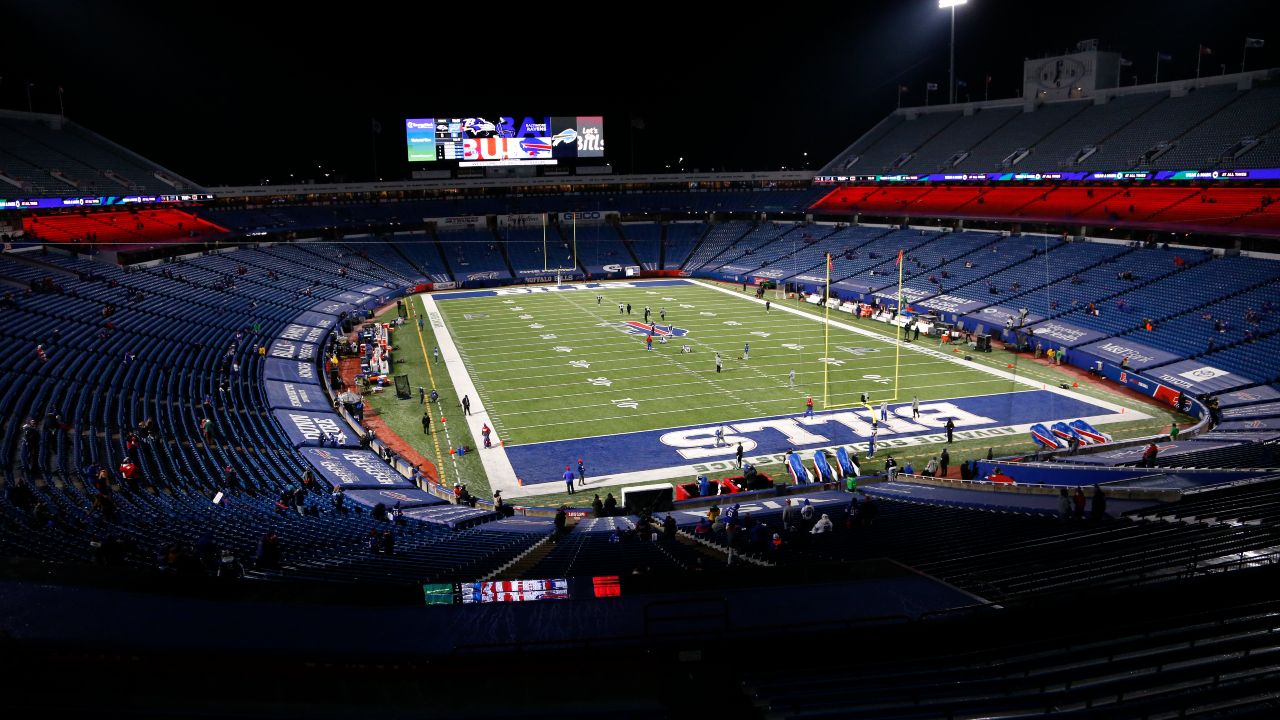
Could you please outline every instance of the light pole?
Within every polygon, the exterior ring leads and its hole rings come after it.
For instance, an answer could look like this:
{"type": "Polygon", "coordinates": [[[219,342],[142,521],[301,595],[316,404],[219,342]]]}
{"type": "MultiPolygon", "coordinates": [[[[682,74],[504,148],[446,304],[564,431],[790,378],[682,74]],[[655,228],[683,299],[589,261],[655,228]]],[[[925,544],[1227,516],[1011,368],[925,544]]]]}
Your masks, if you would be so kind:
{"type": "Polygon", "coordinates": [[[954,61],[955,37],[955,11],[957,6],[967,4],[968,0],[938,0],[938,5],[940,9],[951,9],[950,46],[949,94],[949,104],[955,104],[955,67],[954,61]]]}

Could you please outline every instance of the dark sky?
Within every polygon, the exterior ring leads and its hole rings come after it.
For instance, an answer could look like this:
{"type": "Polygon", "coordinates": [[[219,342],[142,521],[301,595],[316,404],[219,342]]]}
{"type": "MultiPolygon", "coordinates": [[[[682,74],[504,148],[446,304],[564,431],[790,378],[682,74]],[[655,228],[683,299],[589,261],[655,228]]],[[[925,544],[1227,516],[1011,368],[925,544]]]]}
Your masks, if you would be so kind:
{"type": "MultiPolygon", "coordinates": [[[[736,12],[684,3],[569,3],[542,7],[437,3],[353,3],[340,15],[324,12],[325,4],[280,2],[157,3],[98,0],[8,0],[0,28],[0,108],[26,109],[26,84],[31,81],[35,110],[57,113],[59,85],[63,86],[67,116],[206,186],[315,176],[317,164],[348,181],[373,178],[371,119],[379,119],[384,131],[376,138],[381,178],[405,179],[403,118],[477,114],[548,115],[605,114],[607,159],[619,172],[655,170],[684,158],[685,169],[764,170],[803,166],[818,167],[894,108],[897,85],[911,88],[903,104],[921,104],[926,80],[946,87],[949,17],[933,0],[775,5],[773,12],[743,6],[736,12]],[[642,118],[646,129],[631,133],[631,117],[642,118]]],[[[1199,43],[1212,48],[1203,72],[1237,71],[1245,35],[1267,39],[1267,48],[1250,51],[1250,68],[1270,67],[1280,41],[1267,1],[1180,2],[972,0],[957,13],[957,73],[979,96],[988,73],[993,98],[1017,95],[1023,59],[1062,51],[1087,37],[1124,52],[1142,82],[1150,82],[1157,49],[1175,56],[1161,71],[1162,78],[1192,77],[1199,43]]]]}

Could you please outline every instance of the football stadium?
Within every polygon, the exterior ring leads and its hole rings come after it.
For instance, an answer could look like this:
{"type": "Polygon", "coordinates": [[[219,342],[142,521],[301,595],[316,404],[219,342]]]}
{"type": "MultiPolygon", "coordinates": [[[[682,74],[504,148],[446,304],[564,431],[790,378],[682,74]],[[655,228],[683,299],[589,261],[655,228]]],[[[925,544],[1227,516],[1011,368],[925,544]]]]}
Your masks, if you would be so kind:
{"type": "Polygon", "coordinates": [[[0,319],[10,356],[1,375],[0,672],[11,713],[105,717],[692,717],[718,711],[763,718],[1275,717],[1280,708],[1280,232],[1280,74],[1264,2],[1081,4],[1050,28],[1036,6],[990,0],[915,0],[830,10],[830,18],[715,18],[689,49],[654,46],[670,24],[701,27],[701,15],[465,28],[419,9],[327,19],[284,6],[238,11],[111,3],[18,3],[0,71],[0,319]]]}

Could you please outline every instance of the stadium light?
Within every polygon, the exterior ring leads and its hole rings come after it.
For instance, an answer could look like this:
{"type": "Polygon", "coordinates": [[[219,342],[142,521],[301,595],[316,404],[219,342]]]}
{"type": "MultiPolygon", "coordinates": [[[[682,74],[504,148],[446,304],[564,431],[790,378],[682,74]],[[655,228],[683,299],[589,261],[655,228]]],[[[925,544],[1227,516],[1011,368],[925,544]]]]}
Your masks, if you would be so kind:
{"type": "Polygon", "coordinates": [[[955,11],[956,7],[967,4],[968,0],[938,0],[938,7],[941,9],[951,9],[950,59],[949,82],[949,104],[955,104],[954,50],[955,46],[955,11]]]}

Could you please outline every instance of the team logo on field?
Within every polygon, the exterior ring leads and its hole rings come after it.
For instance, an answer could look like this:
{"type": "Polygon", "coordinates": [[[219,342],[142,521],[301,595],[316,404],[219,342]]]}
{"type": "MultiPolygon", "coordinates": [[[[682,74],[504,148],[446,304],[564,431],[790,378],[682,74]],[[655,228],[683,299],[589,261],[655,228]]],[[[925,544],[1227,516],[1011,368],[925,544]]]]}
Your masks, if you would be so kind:
{"type": "Polygon", "coordinates": [[[652,325],[637,321],[628,321],[623,323],[619,323],[615,325],[618,329],[631,335],[642,336],[648,336],[651,332],[655,336],[680,337],[687,335],[689,331],[686,329],[673,326],[660,324],[652,325]]]}

